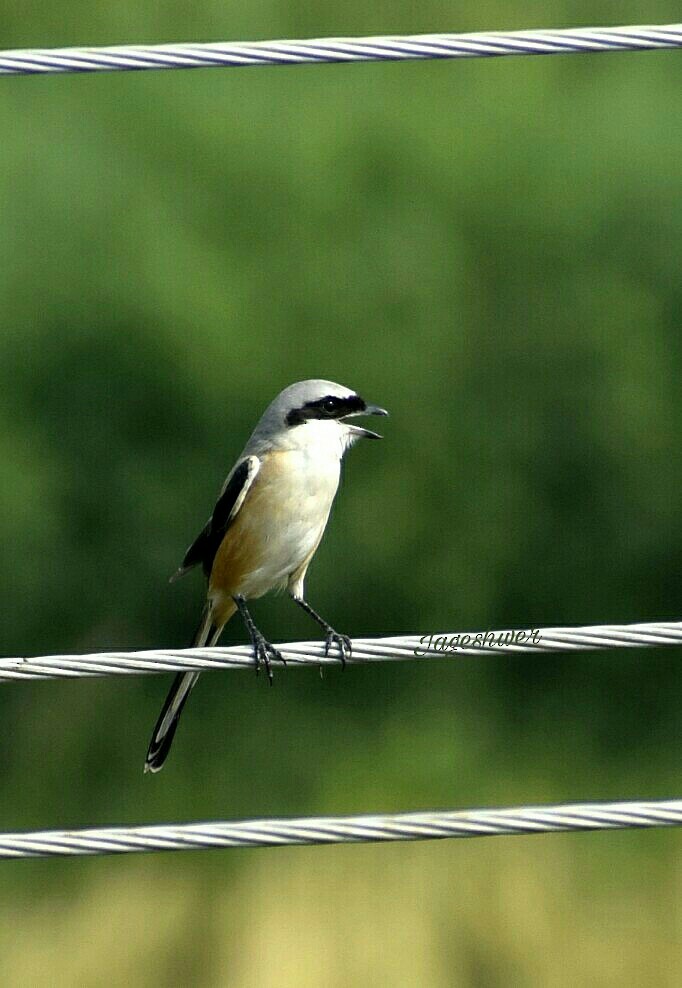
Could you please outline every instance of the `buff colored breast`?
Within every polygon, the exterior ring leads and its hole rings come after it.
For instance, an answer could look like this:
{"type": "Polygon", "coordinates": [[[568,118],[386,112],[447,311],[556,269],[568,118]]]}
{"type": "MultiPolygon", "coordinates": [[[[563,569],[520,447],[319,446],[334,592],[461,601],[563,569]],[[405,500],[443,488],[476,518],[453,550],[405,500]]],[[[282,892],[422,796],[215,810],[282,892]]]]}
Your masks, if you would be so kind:
{"type": "Polygon", "coordinates": [[[260,470],[235,520],[229,529],[216,555],[209,581],[209,596],[216,605],[227,603],[226,599],[240,593],[246,598],[259,597],[272,588],[284,585],[289,577],[314,551],[322,536],[339,480],[339,460],[336,456],[321,465],[319,455],[313,461],[302,449],[268,453],[262,459],[260,470]]]}

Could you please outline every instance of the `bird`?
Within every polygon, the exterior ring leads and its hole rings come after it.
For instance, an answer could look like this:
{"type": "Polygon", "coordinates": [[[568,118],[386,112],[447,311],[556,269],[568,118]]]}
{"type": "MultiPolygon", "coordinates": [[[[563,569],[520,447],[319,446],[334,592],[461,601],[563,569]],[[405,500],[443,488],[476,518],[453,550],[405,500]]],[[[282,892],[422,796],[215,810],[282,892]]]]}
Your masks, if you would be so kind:
{"type": "MultiPolygon", "coordinates": [[[[297,382],[285,388],[266,409],[226,479],[209,520],[188,549],[171,583],[200,564],[207,581],[206,601],[191,647],[215,646],[229,618],[239,611],[250,639],[257,674],[262,666],[272,684],[272,661],[284,662],[282,654],[257,629],[246,602],[285,587],[291,597],[324,631],[326,656],[334,645],[344,666],[353,649],[349,636],[338,633],[306,600],[304,586],[307,570],[324,533],[339,483],[342,457],[359,438],[381,439],[376,432],[348,421],[357,416],[386,416],[386,409],[367,403],[356,391],[330,381],[314,379],[297,382]]],[[[178,672],[155,725],[143,771],[157,773],[166,761],[184,705],[199,676],[199,671],[178,672]]]]}

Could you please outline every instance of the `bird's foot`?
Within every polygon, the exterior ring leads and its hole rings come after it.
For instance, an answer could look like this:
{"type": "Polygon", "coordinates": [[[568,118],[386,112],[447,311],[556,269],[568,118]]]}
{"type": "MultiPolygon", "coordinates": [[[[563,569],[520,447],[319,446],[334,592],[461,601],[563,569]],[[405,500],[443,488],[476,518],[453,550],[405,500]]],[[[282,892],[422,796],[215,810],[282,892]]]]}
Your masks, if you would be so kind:
{"type": "MultiPolygon", "coordinates": [[[[351,639],[347,636],[336,632],[307,602],[304,598],[292,592],[292,597],[296,604],[300,607],[322,628],[325,633],[325,657],[329,656],[330,649],[335,645],[338,646],[341,663],[344,668],[352,653],[352,646],[351,639]]],[[[320,666],[320,674],[322,677],[322,666],[320,666]]]]}
{"type": "Polygon", "coordinates": [[[352,651],[352,646],[351,639],[346,635],[338,633],[330,626],[326,626],[325,647],[325,656],[328,656],[331,648],[335,645],[338,647],[342,667],[345,668],[347,660],[351,659],[352,651]]]}
{"type": "Polygon", "coordinates": [[[261,666],[264,667],[270,684],[272,686],[273,680],[272,661],[279,661],[286,667],[286,660],[280,651],[263,637],[260,632],[256,632],[253,636],[252,640],[254,655],[256,675],[260,673],[261,666]]]}

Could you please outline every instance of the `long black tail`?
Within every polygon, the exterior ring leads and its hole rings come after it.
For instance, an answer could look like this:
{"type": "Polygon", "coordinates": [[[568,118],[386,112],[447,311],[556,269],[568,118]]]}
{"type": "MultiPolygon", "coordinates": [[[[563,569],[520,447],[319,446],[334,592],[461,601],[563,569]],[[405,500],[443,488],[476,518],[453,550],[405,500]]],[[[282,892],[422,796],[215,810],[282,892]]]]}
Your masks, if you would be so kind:
{"type": "MultiPolygon", "coordinates": [[[[145,762],[144,771],[155,773],[161,770],[168,755],[183,707],[200,674],[199,672],[182,672],[177,674],[165,701],[152,735],[145,762]]],[[[207,609],[202,617],[201,623],[190,647],[201,647],[211,639],[217,638],[216,630],[212,623],[207,609]]]]}

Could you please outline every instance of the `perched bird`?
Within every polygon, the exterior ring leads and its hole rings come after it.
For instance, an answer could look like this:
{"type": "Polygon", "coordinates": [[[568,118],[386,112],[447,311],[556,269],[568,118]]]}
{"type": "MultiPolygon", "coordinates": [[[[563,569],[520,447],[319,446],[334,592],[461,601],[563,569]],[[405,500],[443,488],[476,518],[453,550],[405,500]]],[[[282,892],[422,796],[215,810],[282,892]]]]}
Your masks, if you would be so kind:
{"type": "MultiPolygon", "coordinates": [[[[347,421],[358,415],[388,415],[384,409],[366,403],[358,394],[338,384],[322,380],[308,380],[288,386],[270,403],[226,480],[209,521],[187,551],[173,581],[200,563],[208,580],[207,599],[192,647],[215,646],[225,624],[239,610],[252,643],[256,670],[263,664],[272,683],[271,660],[283,660],[279,651],[258,631],[245,603],[276,588],[286,587],[293,600],[320,625],[325,634],[326,654],[335,643],[344,664],[351,651],[351,639],[335,631],[304,599],[304,582],[307,569],[323,535],[339,482],[342,456],[359,437],[381,438],[378,434],[347,421]]],[[[159,772],[167,757],[182,709],[200,673],[192,671],[177,674],[154,729],[146,758],[145,771],[159,772]]]]}

